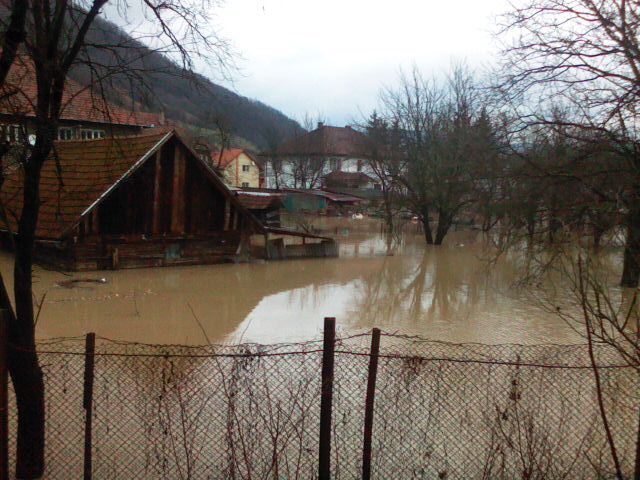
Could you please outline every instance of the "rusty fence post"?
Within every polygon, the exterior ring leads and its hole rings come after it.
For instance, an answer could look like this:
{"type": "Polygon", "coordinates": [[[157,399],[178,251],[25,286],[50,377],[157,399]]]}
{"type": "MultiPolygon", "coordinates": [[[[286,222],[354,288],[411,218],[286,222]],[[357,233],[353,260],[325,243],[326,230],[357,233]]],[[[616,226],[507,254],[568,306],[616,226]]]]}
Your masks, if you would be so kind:
{"type": "Polygon", "coordinates": [[[367,387],[365,405],[364,436],[363,447],[362,480],[369,480],[371,476],[372,436],[373,430],[374,407],[376,383],[378,366],[380,339],[380,329],[374,328],[372,331],[367,387]]]}
{"type": "Polygon", "coordinates": [[[85,412],[85,428],[84,451],[84,480],[90,480],[92,477],[92,429],[93,395],[94,371],[95,347],[95,333],[90,333],[86,334],[85,353],[84,386],[83,393],[83,405],[85,412]]]}
{"type": "Polygon", "coordinates": [[[329,480],[331,469],[331,434],[334,367],[335,333],[335,318],[329,317],[324,319],[324,335],[321,386],[320,425],[319,452],[319,480],[329,480]]]}
{"type": "Polygon", "coordinates": [[[9,480],[9,467],[8,463],[9,459],[8,450],[8,367],[7,363],[8,347],[8,322],[6,310],[0,310],[0,480],[9,480]]]}

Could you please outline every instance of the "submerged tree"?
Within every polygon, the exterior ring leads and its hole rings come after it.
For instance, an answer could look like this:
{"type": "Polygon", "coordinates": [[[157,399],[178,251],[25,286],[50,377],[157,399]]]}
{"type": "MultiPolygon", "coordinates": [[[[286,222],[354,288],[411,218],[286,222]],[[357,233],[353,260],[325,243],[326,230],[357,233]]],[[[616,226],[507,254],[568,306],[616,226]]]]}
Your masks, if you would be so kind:
{"type": "MultiPolygon", "coordinates": [[[[17,231],[13,233],[15,255],[14,274],[14,311],[4,282],[0,281],[2,307],[12,313],[9,325],[9,367],[18,405],[18,434],[16,476],[20,478],[39,478],[44,472],[44,388],[42,373],[35,349],[35,326],[32,284],[33,251],[40,204],[40,176],[44,163],[55,160],[54,147],[60,116],[64,107],[63,96],[67,77],[73,68],[87,68],[97,100],[95,108],[105,108],[104,96],[113,78],[133,78],[138,85],[144,81],[145,64],[140,44],[123,35],[121,43],[95,43],[89,40],[100,22],[99,18],[105,8],[113,3],[113,10],[125,15],[132,6],[103,0],[80,2],[57,1],[52,4],[38,0],[27,2],[16,0],[3,6],[10,13],[9,18],[1,20],[4,48],[0,62],[3,75],[5,65],[13,63],[16,57],[10,58],[11,51],[20,53],[17,58],[32,65],[37,79],[37,92],[33,107],[34,114],[32,139],[23,138],[21,152],[16,160],[23,174],[22,210],[16,214],[17,231]],[[25,23],[24,36],[15,28],[22,15],[25,23]],[[106,56],[110,62],[97,61],[106,56]]],[[[152,40],[154,52],[167,52],[180,61],[186,75],[190,72],[196,57],[207,59],[208,52],[213,52],[213,63],[223,64],[229,59],[226,43],[209,30],[210,8],[216,5],[216,1],[194,2],[187,0],[172,0],[166,1],[142,0],[141,5],[151,21],[149,26],[156,29],[155,34],[144,38],[152,40]]],[[[4,89],[5,98],[18,92],[4,89]]]]}
{"type": "Polygon", "coordinates": [[[402,75],[400,88],[385,90],[382,95],[382,117],[400,131],[401,139],[398,143],[404,162],[401,168],[395,171],[396,181],[402,185],[403,193],[411,210],[422,222],[426,243],[440,245],[453,224],[486,186],[481,174],[487,158],[496,155],[492,126],[479,100],[472,75],[464,66],[455,66],[446,82],[425,79],[416,68],[410,76],[402,75]],[[435,233],[431,223],[431,217],[435,218],[435,233]]]}
{"type": "MultiPolygon", "coordinates": [[[[637,287],[640,280],[640,138],[638,134],[637,114],[640,100],[640,46],[638,36],[640,28],[640,9],[637,1],[613,0],[598,2],[591,0],[522,0],[502,18],[502,34],[511,41],[505,46],[503,69],[506,73],[499,85],[517,104],[518,115],[524,125],[547,125],[561,131],[568,127],[573,138],[588,142],[596,135],[618,159],[617,165],[610,171],[611,175],[625,179],[623,191],[613,197],[600,197],[598,202],[616,206],[623,215],[622,226],[626,229],[624,263],[621,285],[627,287],[637,287]],[[539,104],[557,105],[560,101],[572,107],[571,116],[555,117],[553,108],[540,110],[539,104]]],[[[572,172],[573,177],[592,191],[598,188],[580,170],[572,172]]]]}

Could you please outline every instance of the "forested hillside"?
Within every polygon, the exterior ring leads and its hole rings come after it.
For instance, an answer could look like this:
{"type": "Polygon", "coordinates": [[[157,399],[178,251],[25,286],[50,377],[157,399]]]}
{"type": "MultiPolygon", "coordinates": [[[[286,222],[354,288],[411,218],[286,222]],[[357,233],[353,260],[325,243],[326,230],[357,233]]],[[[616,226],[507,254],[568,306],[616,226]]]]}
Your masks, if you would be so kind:
{"type": "MultiPolygon", "coordinates": [[[[108,50],[89,47],[86,54],[95,64],[107,66],[122,63],[124,58],[130,67],[129,71],[111,77],[105,92],[116,103],[127,103],[133,97],[143,110],[158,112],[163,111],[167,119],[173,122],[194,127],[210,134],[222,127],[226,133],[238,137],[261,149],[292,135],[301,129],[299,124],[277,110],[259,101],[244,97],[214,83],[201,75],[189,76],[177,65],[159,53],[152,51],[140,42],[135,40],[121,29],[110,22],[96,20],[95,25],[89,33],[89,44],[114,46],[108,50]]],[[[72,77],[81,83],[89,84],[91,76],[87,67],[83,66],[73,71],[72,77]]],[[[246,143],[236,138],[236,143],[246,143]]]]}

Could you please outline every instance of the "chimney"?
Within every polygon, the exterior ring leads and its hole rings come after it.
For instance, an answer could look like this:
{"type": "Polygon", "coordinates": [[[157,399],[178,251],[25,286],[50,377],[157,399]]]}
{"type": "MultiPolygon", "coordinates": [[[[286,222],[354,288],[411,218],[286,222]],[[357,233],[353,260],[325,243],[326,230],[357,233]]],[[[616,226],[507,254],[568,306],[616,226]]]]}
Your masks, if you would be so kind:
{"type": "Polygon", "coordinates": [[[324,126],[324,122],[318,121],[317,124],[317,129],[319,129],[323,127],[324,126]]]}
{"type": "Polygon", "coordinates": [[[345,129],[350,130],[352,130],[352,127],[350,125],[346,125],[345,128],[345,129]]]}

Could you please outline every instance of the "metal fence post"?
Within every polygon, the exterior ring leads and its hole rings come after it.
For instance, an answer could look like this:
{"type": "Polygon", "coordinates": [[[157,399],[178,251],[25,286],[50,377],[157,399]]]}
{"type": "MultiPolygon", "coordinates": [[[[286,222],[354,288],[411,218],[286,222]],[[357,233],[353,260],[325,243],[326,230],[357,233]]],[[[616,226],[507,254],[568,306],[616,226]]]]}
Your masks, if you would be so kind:
{"type": "Polygon", "coordinates": [[[380,340],[380,330],[377,328],[373,328],[372,333],[367,388],[365,404],[364,438],[363,449],[362,480],[369,480],[371,476],[372,435],[373,428],[374,408],[376,382],[378,365],[380,340]]]}
{"type": "Polygon", "coordinates": [[[8,322],[6,310],[0,310],[0,480],[9,480],[9,468],[8,463],[9,459],[8,452],[8,367],[7,363],[8,343],[8,322]]]}
{"type": "Polygon", "coordinates": [[[95,333],[89,333],[86,335],[85,352],[84,387],[83,394],[83,406],[85,410],[85,429],[84,452],[84,480],[90,480],[92,477],[92,419],[94,371],[95,337],[95,333]]]}
{"type": "Polygon", "coordinates": [[[330,480],[331,464],[330,454],[331,450],[331,428],[334,369],[335,331],[335,318],[328,317],[324,319],[324,335],[322,369],[321,400],[320,411],[320,428],[319,451],[319,480],[330,480]]]}

